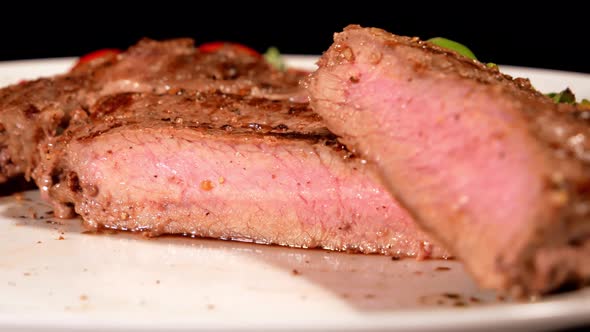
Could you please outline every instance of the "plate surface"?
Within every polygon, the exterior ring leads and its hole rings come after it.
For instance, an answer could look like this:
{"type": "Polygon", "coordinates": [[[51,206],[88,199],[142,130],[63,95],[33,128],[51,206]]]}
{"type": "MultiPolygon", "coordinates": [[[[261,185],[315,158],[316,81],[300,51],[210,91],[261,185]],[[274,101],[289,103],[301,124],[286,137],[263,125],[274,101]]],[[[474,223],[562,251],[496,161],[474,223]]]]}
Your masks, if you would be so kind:
{"type": "MultiPolygon", "coordinates": [[[[56,220],[48,213],[49,209],[33,190],[24,195],[0,198],[0,330],[44,331],[70,329],[90,331],[123,330],[249,330],[272,329],[323,330],[381,330],[416,331],[493,330],[504,327],[541,330],[590,323],[590,289],[552,297],[536,302],[514,303],[491,292],[479,290],[457,261],[392,260],[388,257],[356,255],[315,250],[305,250],[201,239],[166,237],[151,239],[125,233],[86,234],[77,220],[56,220]]],[[[569,85],[579,97],[590,98],[590,75],[535,69],[501,66],[502,70],[510,74],[527,77],[542,91],[559,91],[569,85]]],[[[0,86],[40,76],[63,72],[71,66],[74,59],[53,59],[8,62],[0,63],[0,86]]],[[[315,58],[307,56],[288,56],[290,65],[312,69],[315,58]]]]}

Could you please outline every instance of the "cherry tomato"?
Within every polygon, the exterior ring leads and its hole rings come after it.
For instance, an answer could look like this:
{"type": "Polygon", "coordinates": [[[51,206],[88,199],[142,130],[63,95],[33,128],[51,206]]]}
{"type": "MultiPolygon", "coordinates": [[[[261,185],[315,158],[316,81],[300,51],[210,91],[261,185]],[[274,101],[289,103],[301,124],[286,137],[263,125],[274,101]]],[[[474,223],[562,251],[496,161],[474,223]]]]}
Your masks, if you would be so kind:
{"type": "Polygon", "coordinates": [[[199,51],[206,53],[211,53],[216,51],[224,47],[230,47],[235,49],[236,51],[244,53],[252,56],[261,57],[261,54],[255,50],[249,47],[242,44],[230,42],[220,41],[210,42],[202,44],[198,47],[199,51]]]}
{"type": "Polygon", "coordinates": [[[122,52],[118,49],[108,48],[104,48],[106,49],[102,49],[91,52],[80,57],[78,61],[74,66],[72,69],[75,69],[84,64],[96,59],[108,56],[113,56],[118,54],[122,52]]]}

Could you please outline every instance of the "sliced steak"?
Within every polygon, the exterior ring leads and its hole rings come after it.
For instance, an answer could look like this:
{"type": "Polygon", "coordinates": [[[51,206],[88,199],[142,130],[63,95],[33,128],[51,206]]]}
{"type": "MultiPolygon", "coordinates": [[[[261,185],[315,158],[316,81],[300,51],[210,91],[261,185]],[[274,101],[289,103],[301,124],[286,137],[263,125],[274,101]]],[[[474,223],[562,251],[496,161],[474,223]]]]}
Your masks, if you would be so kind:
{"type": "Polygon", "coordinates": [[[462,260],[483,286],[529,294],[550,292],[569,282],[579,285],[590,277],[590,185],[589,114],[578,112],[570,106],[557,105],[532,88],[526,79],[514,79],[484,65],[417,39],[397,36],[378,29],[352,26],[335,35],[335,42],[319,61],[319,69],[309,82],[313,108],[323,117],[329,129],[342,136],[343,142],[376,164],[386,186],[412,213],[426,230],[445,244],[462,260]]]}
{"type": "Polygon", "coordinates": [[[64,134],[49,141],[43,150],[41,162],[34,175],[44,195],[55,205],[57,214],[63,217],[75,212],[81,215],[88,226],[145,232],[149,235],[180,234],[309,248],[316,247],[403,256],[428,257],[447,257],[448,253],[436,245],[417,229],[412,219],[373,178],[366,163],[351,155],[321,123],[319,117],[304,104],[232,95],[184,92],[164,95],[129,93],[104,97],[90,111],[90,117],[79,117],[64,134]]]}
{"type": "Polygon", "coordinates": [[[262,96],[273,99],[305,98],[304,92],[297,85],[302,73],[276,71],[260,57],[245,54],[229,46],[212,53],[202,53],[196,50],[191,39],[181,39],[159,42],[145,39],[120,55],[101,58],[78,67],[68,73],[50,78],[44,78],[0,89],[0,184],[13,177],[24,175],[28,179],[38,160],[37,144],[46,137],[58,135],[68,124],[72,111],[87,110],[101,96],[123,92],[152,92],[161,93],[183,89],[199,91],[219,91],[244,95],[262,96]]]}

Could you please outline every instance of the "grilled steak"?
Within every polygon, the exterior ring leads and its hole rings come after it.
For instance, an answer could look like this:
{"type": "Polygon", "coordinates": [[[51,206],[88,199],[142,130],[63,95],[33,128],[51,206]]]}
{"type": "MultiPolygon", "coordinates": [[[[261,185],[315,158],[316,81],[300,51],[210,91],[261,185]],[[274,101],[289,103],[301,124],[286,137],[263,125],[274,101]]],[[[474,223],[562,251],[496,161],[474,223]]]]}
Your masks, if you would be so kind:
{"type": "Polygon", "coordinates": [[[64,75],[27,82],[0,89],[0,184],[13,177],[25,175],[28,179],[38,160],[37,144],[45,138],[57,135],[68,125],[72,111],[87,110],[101,96],[122,92],[152,92],[161,93],[183,89],[199,91],[220,91],[236,94],[262,96],[273,99],[301,98],[301,90],[297,86],[301,75],[295,72],[283,72],[275,70],[261,58],[239,52],[235,48],[225,47],[214,53],[202,53],[195,49],[191,39],[182,39],[160,42],[145,39],[122,54],[99,59],[83,65],[64,75]]]}
{"type": "Polygon", "coordinates": [[[319,61],[319,69],[310,81],[311,106],[325,119],[328,127],[359,153],[375,163],[386,186],[412,213],[430,234],[435,236],[463,261],[483,286],[512,291],[519,294],[546,293],[570,282],[577,285],[590,277],[590,185],[588,113],[582,113],[569,106],[557,105],[532,88],[527,80],[511,78],[481,64],[417,39],[396,36],[379,29],[351,26],[335,36],[335,42],[319,61]]]}
{"type": "Polygon", "coordinates": [[[56,206],[57,213],[65,217],[75,210],[89,226],[146,232],[150,235],[179,234],[268,243],[298,247],[317,247],[401,256],[445,257],[449,254],[430,241],[414,224],[412,219],[371,176],[367,164],[351,155],[324,126],[319,117],[304,104],[217,93],[192,93],[184,92],[171,94],[129,93],[104,97],[86,113],[74,120],[64,134],[49,141],[42,150],[41,162],[34,175],[45,196],[56,206]]]}

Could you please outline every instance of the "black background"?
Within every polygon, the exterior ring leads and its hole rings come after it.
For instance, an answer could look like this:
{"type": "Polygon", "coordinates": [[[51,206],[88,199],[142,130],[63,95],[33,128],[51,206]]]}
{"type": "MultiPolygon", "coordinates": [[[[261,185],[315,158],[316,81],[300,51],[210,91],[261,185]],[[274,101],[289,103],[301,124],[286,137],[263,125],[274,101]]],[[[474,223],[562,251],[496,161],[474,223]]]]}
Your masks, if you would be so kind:
{"type": "Polygon", "coordinates": [[[590,73],[586,39],[590,18],[589,14],[563,3],[554,3],[546,7],[539,5],[519,5],[527,8],[513,8],[508,4],[481,2],[458,6],[418,3],[376,2],[366,1],[361,3],[275,2],[254,6],[252,1],[238,5],[226,2],[208,3],[191,2],[192,6],[177,2],[146,4],[87,2],[57,12],[31,4],[21,8],[4,10],[0,26],[3,35],[0,60],[70,56],[77,56],[93,50],[108,47],[125,48],[144,36],[159,39],[185,36],[194,38],[199,42],[215,40],[239,41],[261,51],[272,45],[277,46],[284,53],[319,54],[330,45],[333,33],[351,23],[380,27],[398,34],[425,37],[443,36],[467,44],[482,61],[524,66],[550,68],[590,73]]]}
{"type": "Polygon", "coordinates": [[[47,5],[14,2],[2,5],[0,24],[0,60],[76,56],[101,48],[125,48],[143,37],[158,39],[178,37],[193,37],[198,43],[216,40],[238,41],[261,51],[270,46],[276,46],[284,53],[319,54],[331,45],[332,35],[350,23],[379,27],[401,35],[418,36],[424,38],[442,36],[464,43],[484,62],[575,71],[590,73],[587,36],[590,29],[590,14],[567,2],[553,2],[546,5],[490,2],[475,2],[459,5],[444,3],[368,1],[352,2],[275,2],[262,3],[249,1],[238,4],[227,2],[197,2],[186,3],[170,1],[149,3],[78,2],[57,9],[54,3],[47,5]]]}

